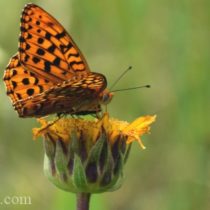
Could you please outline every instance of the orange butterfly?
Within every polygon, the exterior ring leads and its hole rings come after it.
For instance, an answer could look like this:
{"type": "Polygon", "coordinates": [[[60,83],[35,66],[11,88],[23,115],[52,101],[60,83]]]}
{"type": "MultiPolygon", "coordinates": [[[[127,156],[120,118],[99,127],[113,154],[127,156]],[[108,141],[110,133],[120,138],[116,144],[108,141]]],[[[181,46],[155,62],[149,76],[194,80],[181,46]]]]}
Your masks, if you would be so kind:
{"type": "Polygon", "coordinates": [[[98,73],[90,72],[88,65],[83,55],[73,40],[60,23],[40,7],[34,4],[27,4],[23,10],[21,20],[21,32],[19,40],[19,49],[17,54],[12,57],[6,69],[4,76],[4,80],[7,90],[7,95],[11,98],[12,102],[20,117],[39,117],[55,113],[60,114],[64,113],[73,114],[84,114],[97,113],[101,111],[101,104],[106,104],[110,102],[112,98],[112,94],[106,88],[107,84],[105,76],[98,73]]]}

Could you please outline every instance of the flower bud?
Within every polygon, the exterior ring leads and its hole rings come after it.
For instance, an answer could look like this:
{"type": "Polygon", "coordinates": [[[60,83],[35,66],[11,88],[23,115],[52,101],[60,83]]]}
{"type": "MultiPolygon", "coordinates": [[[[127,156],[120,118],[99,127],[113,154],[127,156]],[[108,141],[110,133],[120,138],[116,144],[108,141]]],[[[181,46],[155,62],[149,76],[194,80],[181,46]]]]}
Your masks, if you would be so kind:
{"type": "Polygon", "coordinates": [[[127,122],[110,119],[106,112],[101,119],[93,120],[78,119],[70,118],[71,119],[62,118],[52,123],[48,123],[43,119],[39,119],[42,126],[41,128],[33,130],[35,137],[42,135],[44,138],[44,145],[45,151],[44,168],[45,174],[53,184],[64,190],[76,193],[80,192],[93,193],[98,193],[108,191],[113,191],[117,189],[121,186],[123,177],[123,167],[127,159],[130,149],[132,141],[137,140],[144,149],[139,136],[149,131],[149,125],[155,120],[155,116],[148,116],[140,118],[129,125],[127,122]]]}

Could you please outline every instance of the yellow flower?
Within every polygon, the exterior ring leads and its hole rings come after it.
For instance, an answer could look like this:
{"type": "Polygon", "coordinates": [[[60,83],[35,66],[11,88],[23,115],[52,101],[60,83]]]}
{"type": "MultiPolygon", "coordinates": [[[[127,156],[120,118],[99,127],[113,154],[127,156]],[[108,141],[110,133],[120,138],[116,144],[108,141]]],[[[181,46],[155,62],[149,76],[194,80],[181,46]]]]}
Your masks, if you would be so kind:
{"type": "Polygon", "coordinates": [[[53,140],[61,139],[64,142],[70,142],[70,137],[71,131],[76,130],[78,135],[80,135],[79,131],[85,131],[87,136],[91,136],[91,141],[95,142],[99,133],[102,126],[106,131],[109,136],[110,143],[114,143],[116,139],[116,136],[120,135],[124,135],[126,138],[126,143],[129,144],[136,140],[144,150],[145,146],[142,143],[140,136],[149,133],[150,129],[150,125],[155,121],[157,115],[150,116],[150,115],[142,117],[137,118],[136,120],[129,124],[129,123],[125,121],[121,121],[114,119],[110,119],[108,113],[105,113],[103,118],[95,120],[89,120],[69,118],[62,118],[52,122],[48,122],[43,118],[38,119],[38,120],[42,126],[41,128],[34,128],[33,130],[34,138],[36,138],[43,135],[50,134],[53,140]]]}
{"type": "Polygon", "coordinates": [[[85,120],[87,119],[62,118],[52,122],[48,122],[44,119],[38,119],[41,124],[41,128],[34,128],[33,133],[35,138],[39,136],[44,136],[45,154],[45,173],[52,182],[59,187],[68,191],[75,192],[82,192],[93,193],[116,190],[121,186],[123,174],[123,166],[125,163],[129,153],[130,145],[133,141],[137,141],[143,149],[145,148],[140,137],[149,132],[151,123],[155,121],[156,116],[149,116],[141,117],[130,123],[110,118],[109,117],[108,113],[105,113],[101,119],[85,120]]]}

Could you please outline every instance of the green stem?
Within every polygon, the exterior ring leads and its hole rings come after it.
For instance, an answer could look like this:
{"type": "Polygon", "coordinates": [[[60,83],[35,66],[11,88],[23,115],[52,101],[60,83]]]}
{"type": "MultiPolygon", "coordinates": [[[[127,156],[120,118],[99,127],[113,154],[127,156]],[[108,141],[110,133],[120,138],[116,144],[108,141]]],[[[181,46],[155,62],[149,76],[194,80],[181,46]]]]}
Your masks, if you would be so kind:
{"type": "Polygon", "coordinates": [[[89,206],[90,196],[92,194],[88,193],[77,193],[77,210],[89,210],[89,206]]]}

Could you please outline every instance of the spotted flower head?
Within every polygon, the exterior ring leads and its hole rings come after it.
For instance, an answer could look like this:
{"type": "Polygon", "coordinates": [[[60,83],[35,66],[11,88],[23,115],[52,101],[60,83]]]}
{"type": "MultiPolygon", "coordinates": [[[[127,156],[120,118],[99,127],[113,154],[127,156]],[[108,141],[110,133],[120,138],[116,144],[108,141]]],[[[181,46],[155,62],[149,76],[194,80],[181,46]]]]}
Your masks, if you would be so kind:
{"type": "Polygon", "coordinates": [[[130,124],[127,122],[109,118],[109,116],[106,112],[101,119],[87,120],[83,119],[65,118],[60,119],[55,122],[49,122],[40,118],[41,128],[35,128],[33,131],[35,137],[42,136],[44,137],[45,158],[44,163],[44,170],[46,175],[52,183],[64,190],[77,193],[78,192],[97,193],[107,191],[113,191],[119,188],[122,184],[123,172],[123,168],[128,156],[131,144],[133,141],[137,141],[142,148],[145,149],[140,137],[144,134],[149,132],[151,123],[155,121],[156,116],[148,116],[140,117],[130,124]]]}

